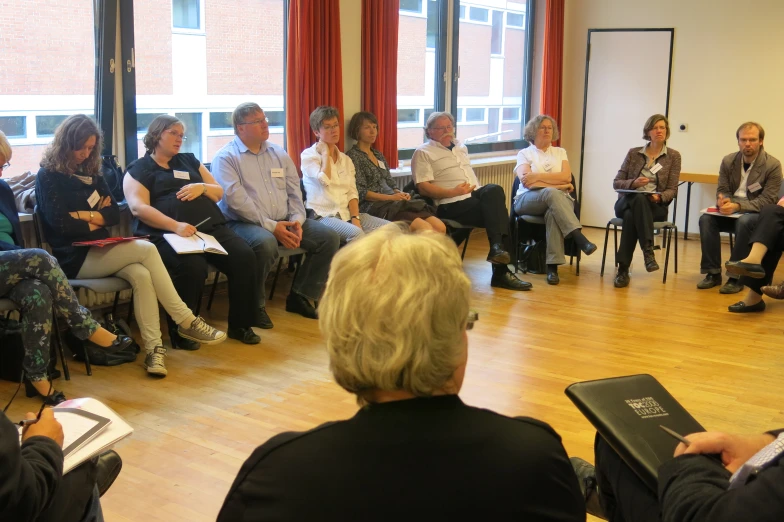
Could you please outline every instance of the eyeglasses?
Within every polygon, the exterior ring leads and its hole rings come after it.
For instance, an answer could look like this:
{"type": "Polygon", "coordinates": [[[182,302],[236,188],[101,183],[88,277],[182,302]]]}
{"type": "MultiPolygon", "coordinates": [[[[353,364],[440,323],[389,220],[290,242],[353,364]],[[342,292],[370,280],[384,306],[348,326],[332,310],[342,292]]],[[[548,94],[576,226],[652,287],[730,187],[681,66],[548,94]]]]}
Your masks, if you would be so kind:
{"type": "Polygon", "coordinates": [[[334,124],[336,125],[326,126],[322,126],[322,129],[325,131],[329,131],[336,130],[340,128],[340,125],[338,124],[334,124]]]}
{"type": "Polygon", "coordinates": [[[452,125],[448,125],[450,126],[438,127],[432,127],[431,130],[444,131],[452,131],[456,128],[452,125]]]}
{"type": "Polygon", "coordinates": [[[478,321],[479,319],[478,312],[473,311],[469,311],[466,322],[466,330],[472,330],[474,326],[474,323],[478,321]]]}
{"type": "Polygon", "coordinates": [[[170,131],[165,131],[172,136],[177,139],[180,139],[184,141],[187,141],[188,137],[183,134],[178,133],[174,131],[168,130],[170,131]]]}
{"type": "Polygon", "coordinates": [[[0,171],[4,170],[5,169],[10,167],[11,166],[10,162],[6,162],[5,164],[1,165],[0,166],[0,171]]]}
{"type": "Polygon", "coordinates": [[[265,117],[265,118],[260,119],[248,122],[243,122],[238,125],[264,125],[268,123],[269,119],[265,117]]]}

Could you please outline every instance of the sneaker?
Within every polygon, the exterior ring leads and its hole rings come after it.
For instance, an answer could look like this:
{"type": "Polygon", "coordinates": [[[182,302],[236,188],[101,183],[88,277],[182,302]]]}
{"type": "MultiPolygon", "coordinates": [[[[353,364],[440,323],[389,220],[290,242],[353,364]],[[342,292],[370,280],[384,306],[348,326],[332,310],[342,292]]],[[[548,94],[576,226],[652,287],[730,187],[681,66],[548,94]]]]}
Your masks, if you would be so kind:
{"type": "Polygon", "coordinates": [[[654,252],[652,248],[648,248],[643,251],[644,261],[645,267],[647,272],[651,272],[659,270],[659,266],[655,258],[654,252]]]}
{"type": "MultiPolygon", "coordinates": [[[[742,291],[745,286],[739,283],[738,279],[733,278],[729,278],[725,284],[719,290],[720,294],[733,294],[738,293],[742,291]]],[[[764,287],[763,288],[763,294],[764,292],[764,287]]]]}
{"type": "Polygon", "coordinates": [[[578,478],[580,488],[584,498],[587,513],[594,516],[605,520],[607,519],[600,504],[600,500],[596,478],[595,467],[586,461],[578,457],[571,457],[570,462],[578,478]]]}
{"type": "Polygon", "coordinates": [[[144,363],[144,367],[149,374],[163,377],[167,375],[167,370],[165,366],[165,361],[166,349],[162,346],[156,346],[153,351],[147,353],[144,363]]]}
{"type": "Polygon", "coordinates": [[[216,345],[226,340],[226,333],[210,326],[200,317],[196,317],[189,327],[178,326],[178,333],[181,337],[207,345],[216,345]]]}
{"type": "Polygon", "coordinates": [[[630,278],[629,271],[628,267],[619,267],[616,276],[614,280],[614,288],[623,288],[629,286],[630,278]]]}
{"type": "Polygon", "coordinates": [[[253,332],[252,328],[228,328],[228,334],[229,338],[238,340],[245,344],[253,345],[260,343],[261,339],[258,335],[253,332]]]}

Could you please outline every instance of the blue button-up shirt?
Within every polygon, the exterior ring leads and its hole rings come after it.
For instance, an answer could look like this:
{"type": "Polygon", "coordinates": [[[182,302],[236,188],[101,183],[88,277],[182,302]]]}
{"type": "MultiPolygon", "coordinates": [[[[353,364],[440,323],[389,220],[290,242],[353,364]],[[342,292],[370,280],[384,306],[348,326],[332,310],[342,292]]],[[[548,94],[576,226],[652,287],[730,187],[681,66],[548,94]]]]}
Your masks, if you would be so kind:
{"type": "Polygon", "coordinates": [[[254,154],[236,135],[233,140],[227,144],[216,153],[211,164],[211,173],[224,190],[224,194],[218,205],[220,209],[227,219],[257,224],[272,232],[275,228],[278,221],[298,221],[301,225],[305,220],[305,211],[300,188],[300,181],[296,168],[287,153],[280,147],[268,141],[264,142],[258,154],[254,154]],[[272,177],[272,169],[283,169],[283,177],[272,177]]]}

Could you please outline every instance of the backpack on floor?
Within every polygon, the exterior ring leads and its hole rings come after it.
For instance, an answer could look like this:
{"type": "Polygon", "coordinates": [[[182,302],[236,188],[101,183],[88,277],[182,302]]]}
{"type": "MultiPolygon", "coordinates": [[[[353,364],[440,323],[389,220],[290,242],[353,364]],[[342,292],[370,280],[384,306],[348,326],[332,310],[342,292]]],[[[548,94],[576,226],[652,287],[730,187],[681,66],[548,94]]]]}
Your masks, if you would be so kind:
{"type": "Polygon", "coordinates": [[[518,265],[519,269],[524,273],[538,274],[542,274],[546,273],[546,241],[542,240],[534,243],[520,246],[520,257],[518,265]]]}
{"type": "Polygon", "coordinates": [[[125,199],[123,187],[123,172],[117,161],[117,157],[112,155],[102,156],[102,163],[101,168],[102,174],[109,188],[114,199],[118,203],[124,201],[125,199]]]}
{"type": "Polygon", "coordinates": [[[22,374],[22,365],[24,354],[22,337],[20,324],[15,320],[0,317],[0,379],[13,382],[18,383],[22,374]]]}
{"type": "MultiPolygon", "coordinates": [[[[64,336],[66,344],[77,361],[84,361],[86,352],[92,365],[103,366],[113,366],[135,361],[140,350],[140,346],[134,341],[129,347],[122,351],[110,353],[105,350],[93,348],[86,348],[84,342],[76,337],[69,330],[64,336]]],[[[107,313],[104,318],[98,321],[104,328],[116,335],[126,335],[130,336],[130,329],[123,319],[115,321],[111,313],[107,313]]]]}

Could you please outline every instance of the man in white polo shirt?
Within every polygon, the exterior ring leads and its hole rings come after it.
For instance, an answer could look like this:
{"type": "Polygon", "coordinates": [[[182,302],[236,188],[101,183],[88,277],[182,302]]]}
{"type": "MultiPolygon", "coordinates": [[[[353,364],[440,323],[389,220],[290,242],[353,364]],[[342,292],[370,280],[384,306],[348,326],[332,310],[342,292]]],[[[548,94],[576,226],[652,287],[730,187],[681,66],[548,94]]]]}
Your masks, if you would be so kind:
{"type": "Polygon", "coordinates": [[[439,218],[453,220],[465,225],[485,228],[491,247],[487,259],[493,266],[491,286],[517,290],[530,290],[533,285],[519,279],[509,270],[510,256],[503,243],[509,234],[509,222],[503,188],[494,184],[480,186],[475,174],[471,168],[466,147],[455,138],[455,120],[451,114],[444,112],[433,112],[428,119],[424,130],[428,140],[415,151],[411,162],[412,176],[420,194],[434,200],[439,218]]]}

